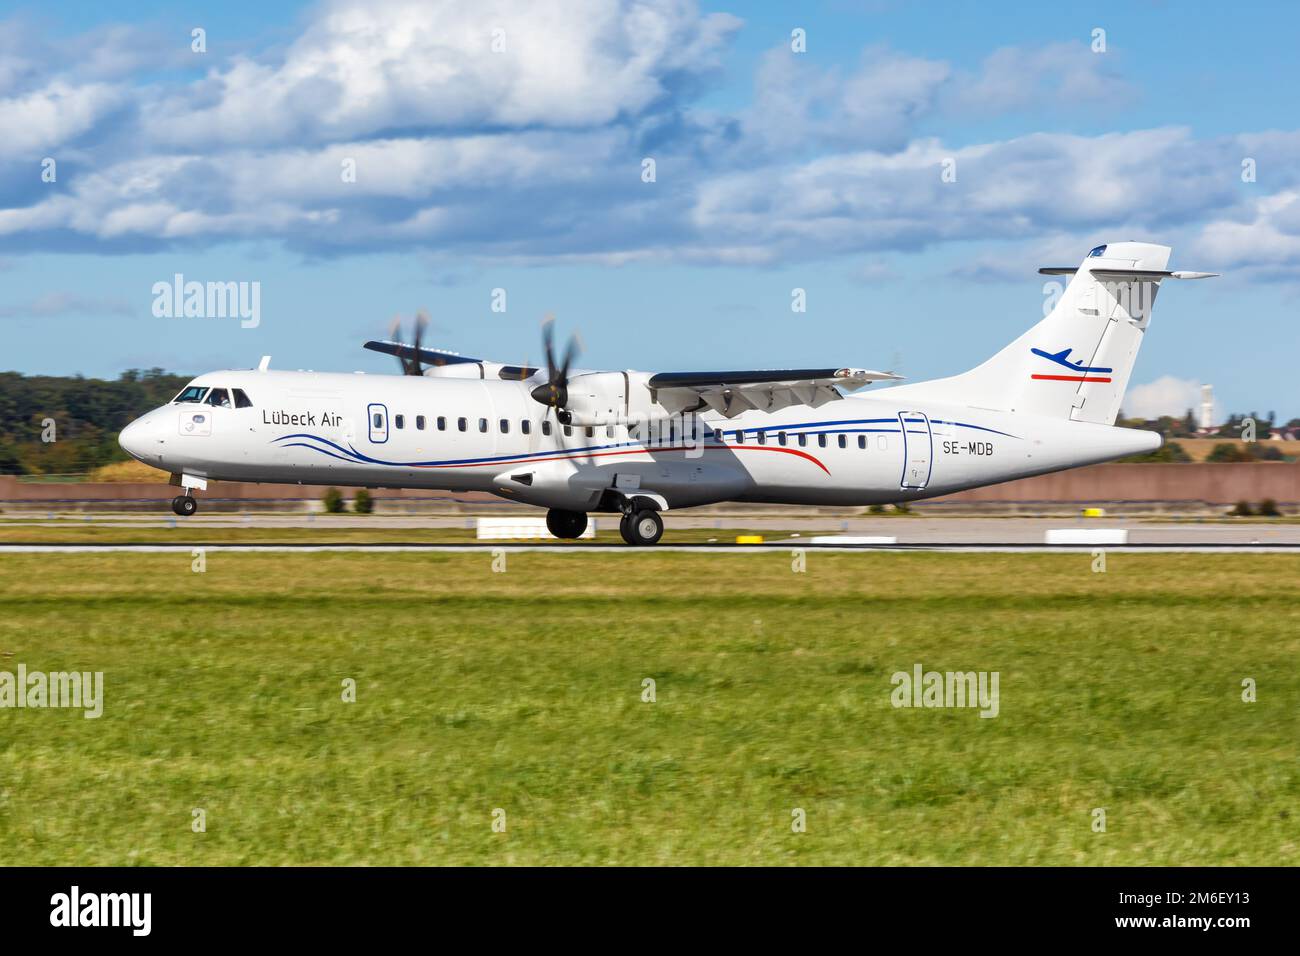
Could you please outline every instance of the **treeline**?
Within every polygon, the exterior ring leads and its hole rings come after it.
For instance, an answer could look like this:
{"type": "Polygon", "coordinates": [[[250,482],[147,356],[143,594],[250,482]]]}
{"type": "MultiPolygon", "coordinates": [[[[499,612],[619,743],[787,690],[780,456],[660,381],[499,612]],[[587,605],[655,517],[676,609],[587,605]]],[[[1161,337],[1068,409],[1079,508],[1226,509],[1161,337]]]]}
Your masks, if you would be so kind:
{"type": "Polygon", "coordinates": [[[0,474],[57,474],[86,472],[103,465],[128,458],[117,443],[117,435],[126,424],[148,410],[170,401],[191,378],[155,368],[146,370],[130,369],[112,381],[80,377],[28,376],[15,372],[0,372],[0,474]]]}
{"type": "Polygon", "coordinates": [[[1267,439],[1271,433],[1278,429],[1293,430],[1300,428],[1300,418],[1293,418],[1284,425],[1279,423],[1275,412],[1271,411],[1264,417],[1253,411],[1248,414],[1232,413],[1224,424],[1207,433],[1199,430],[1191,410],[1181,417],[1165,415],[1155,419],[1125,417],[1122,409],[1115,425],[1158,432],[1166,438],[1198,438],[1207,437],[1238,438],[1242,436],[1246,420],[1250,419],[1253,423],[1253,428],[1258,440],[1267,439]]]}

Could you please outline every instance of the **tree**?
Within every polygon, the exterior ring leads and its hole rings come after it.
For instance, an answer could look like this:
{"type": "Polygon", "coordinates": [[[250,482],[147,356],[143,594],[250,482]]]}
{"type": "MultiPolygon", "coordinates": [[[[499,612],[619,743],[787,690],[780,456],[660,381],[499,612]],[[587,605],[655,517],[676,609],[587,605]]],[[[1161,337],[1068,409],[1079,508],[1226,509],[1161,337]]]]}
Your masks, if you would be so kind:
{"type": "Polygon", "coordinates": [[[1180,463],[1192,461],[1190,456],[1182,446],[1176,442],[1169,441],[1152,452],[1129,456],[1117,460],[1123,463],[1180,463]]]}
{"type": "Polygon", "coordinates": [[[115,380],[88,379],[81,376],[25,376],[16,372],[0,372],[0,449],[0,472],[38,473],[85,471],[129,457],[117,445],[116,436],[129,422],[150,410],[168,402],[190,379],[154,368],[145,373],[129,368],[115,380]],[[41,441],[46,418],[56,422],[57,442],[41,441]]]}
{"type": "Polygon", "coordinates": [[[1251,461],[1253,457],[1243,444],[1227,442],[1222,442],[1215,444],[1206,458],[1206,462],[1224,463],[1246,462],[1251,461]]]}

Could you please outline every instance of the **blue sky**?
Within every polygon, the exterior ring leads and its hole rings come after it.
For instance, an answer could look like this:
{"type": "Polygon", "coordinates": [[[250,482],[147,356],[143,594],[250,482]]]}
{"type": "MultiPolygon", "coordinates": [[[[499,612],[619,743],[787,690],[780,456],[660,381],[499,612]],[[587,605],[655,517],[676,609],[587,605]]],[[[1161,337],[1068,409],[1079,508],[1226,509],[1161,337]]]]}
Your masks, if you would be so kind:
{"type": "Polygon", "coordinates": [[[1042,315],[1041,265],[1073,265],[1098,242],[1137,238],[1173,245],[1173,267],[1224,272],[1224,278],[1164,289],[1125,410],[1180,413],[1210,381],[1224,409],[1300,416],[1292,322],[1300,286],[1300,119],[1293,101],[1298,11],[1287,4],[1101,3],[1082,5],[856,2],[811,4],[505,0],[460,3],[339,0],[320,4],[63,3],[47,8],[0,5],[0,325],[0,369],[111,376],[130,366],[189,371],[249,366],[268,353],[277,367],[385,371],[391,361],[359,349],[398,315],[428,309],[435,344],[505,361],[537,360],[540,318],[549,312],[583,336],[586,366],[665,369],[834,364],[897,369],[912,380],[963,371],[994,352],[1042,315]],[[154,317],[152,286],[179,273],[191,280],[260,282],[261,323],[154,317]],[[791,312],[791,289],[806,289],[807,313],[791,312]],[[206,30],[206,53],[191,51],[192,28],[206,30]],[[955,158],[957,182],[941,183],[941,163],[955,158]],[[806,53],[790,50],[793,29],[806,31],[806,53]],[[656,160],[655,182],[641,181],[644,158],[656,160]],[[55,159],[56,181],[42,182],[43,159],[55,159]],[[490,310],[496,288],[506,290],[506,312],[490,310]],[[1255,181],[1242,182],[1242,160],[1255,160],[1255,181]],[[1092,50],[1094,29],[1105,30],[1105,52],[1092,50]],[[355,163],[356,182],[342,181],[343,163],[355,163]]]}

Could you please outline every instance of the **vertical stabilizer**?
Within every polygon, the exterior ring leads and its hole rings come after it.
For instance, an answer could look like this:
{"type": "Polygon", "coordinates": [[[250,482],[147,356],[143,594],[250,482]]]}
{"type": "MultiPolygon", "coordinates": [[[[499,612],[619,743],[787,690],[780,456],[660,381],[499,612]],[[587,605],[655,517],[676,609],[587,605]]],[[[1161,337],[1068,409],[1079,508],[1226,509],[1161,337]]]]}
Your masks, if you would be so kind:
{"type": "Polygon", "coordinates": [[[1170,247],[1146,243],[1122,242],[1095,247],[1077,268],[1054,268],[1039,270],[1048,275],[1072,276],[1047,317],[980,366],[958,376],[891,389],[890,396],[918,398],[1109,425],[1114,423],[1149,321],[1160,282],[1170,278],[1200,278],[1208,274],[1167,272],[1170,247]]]}

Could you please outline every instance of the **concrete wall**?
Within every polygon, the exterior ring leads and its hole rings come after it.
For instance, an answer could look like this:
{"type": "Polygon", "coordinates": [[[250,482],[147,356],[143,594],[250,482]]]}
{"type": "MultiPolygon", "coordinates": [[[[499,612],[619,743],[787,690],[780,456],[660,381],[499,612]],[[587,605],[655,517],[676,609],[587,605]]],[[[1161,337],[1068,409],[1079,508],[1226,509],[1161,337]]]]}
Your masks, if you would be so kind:
{"type": "Polygon", "coordinates": [[[935,500],[939,502],[1062,503],[1170,503],[1229,505],[1243,499],[1255,503],[1269,497],[1281,505],[1300,504],[1300,463],[1173,463],[1167,464],[1104,464],[1014,481],[967,491],[935,500]]]}
{"type": "MultiPolygon", "coordinates": [[[[1278,463],[1184,464],[1105,464],[1005,483],[934,499],[936,505],[1101,504],[1229,505],[1242,499],[1255,503],[1269,497],[1283,507],[1300,505],[1300,464],[1278,463]]],[[[153,509],[178,494],[180,489],[161,483],[59,483],[19,482],[15,476],[0,476],[0,510],[59,508],[153,509]]],[[[206,509],[224,504],[231,508],[296,510],[320,501],[324,487],[236,482],[212,482],[200,498],[206,509]]],[[[467,510],[510,506],[490,494],[380,489],[371,492],[382,510],[400,510],[409,507],[467,510]]],[[[350,498],[353,490],[343,489],[344,496],[350,498]]]]}

